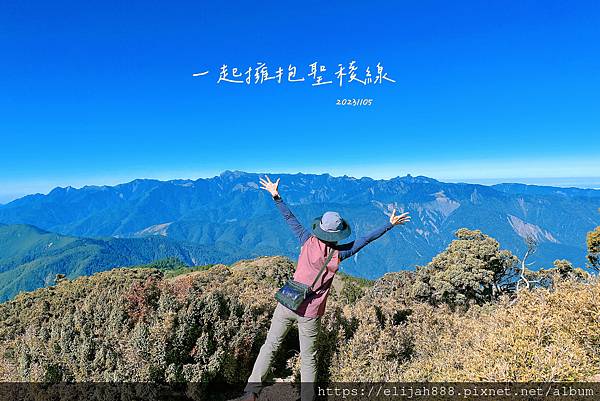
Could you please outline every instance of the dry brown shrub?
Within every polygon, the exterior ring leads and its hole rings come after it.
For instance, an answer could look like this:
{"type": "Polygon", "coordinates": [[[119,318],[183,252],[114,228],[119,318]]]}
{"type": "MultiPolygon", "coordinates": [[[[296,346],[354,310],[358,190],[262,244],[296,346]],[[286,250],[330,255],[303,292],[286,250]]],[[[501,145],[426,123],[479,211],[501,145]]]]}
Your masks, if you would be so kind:
{"type": "Polygon", "coordinates": [[[388,318],[397,308],[392,302],[380,301],[385,305],[380,312],[373,306],[358,305],[353,312],[359,316],[360,324],[355,336],[340,347],[337,356],[338,364],[331,375],[338,380],[365,381],[389,380],[402,381],[531,381],[584,380],[600,371],[600,284],[596,279],[588,284],[571,280],[557,281],[553,292],[542,289],[520,292],[516,302],[502,301],[496,304],[472,308],[466,313],[452,312],[446,308],[438,308],[423,304],[413,304],[411,313],[406,322],[396,325],[388,318]],[[387,320],[377,319],[379,315],[388,316],[387,320]]]}
{"type": "Polygon", "coordinates": [[[123,296],[126,307],[125,306],[126,312],[130,319],[134,322],[146,319],[150,313],[155,308],[161,293],[161,284],[160,279],[155,276],[150,276],[143,282],[134,282],[129,292],[125,293],[123,296]]]}
{"type": "MultiPolygon", "coordinates": [[[[55,286],[18,296],[13,300],[0,305],[0,379],[7,381],[192,381],[204,383],[232,383],[240,387],[248,375],[266,335],[275,303],[273,293],[293,272],[293,263],[285,258],[275,257],[237,263],[231,267],[217,265],[210,269],[168,279],[154,269],[119,269],[60,283],[55,286]]],[[[600,282],[595,278],[584,280],[553,278],[552,291],[541,289],[520,291],[515,301],[506,299],[460,312],[413,301],[408,291],[414,276],[409,273],[387,274],[351,306],[333,297],[329,300],[319,339],[319,379],[337,381],[464,381],[511,381],[584,380],[600,372],[600,282]]],[[[299,359],[293,347],[282,351],[285,376],[297,374],[299,359]]]]}

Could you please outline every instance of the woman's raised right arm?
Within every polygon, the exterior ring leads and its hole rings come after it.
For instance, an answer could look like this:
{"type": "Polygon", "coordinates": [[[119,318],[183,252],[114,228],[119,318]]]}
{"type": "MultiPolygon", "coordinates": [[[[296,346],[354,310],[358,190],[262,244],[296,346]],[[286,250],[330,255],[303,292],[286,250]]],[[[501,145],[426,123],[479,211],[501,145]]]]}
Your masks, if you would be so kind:
{"type": "Polygon", "coordinates": [[[261,178],[260,179],[261,188],[269,192],[275,201],[276,206],[279,210],[290,228],[299,241],[302,246],[311,235],[309,231],[305,229],[282,199],[278,191],[278,186],[281,179],[277,179],[276,182],[272,182],[268,176],[265,176],[265,179],[261,178]]]}

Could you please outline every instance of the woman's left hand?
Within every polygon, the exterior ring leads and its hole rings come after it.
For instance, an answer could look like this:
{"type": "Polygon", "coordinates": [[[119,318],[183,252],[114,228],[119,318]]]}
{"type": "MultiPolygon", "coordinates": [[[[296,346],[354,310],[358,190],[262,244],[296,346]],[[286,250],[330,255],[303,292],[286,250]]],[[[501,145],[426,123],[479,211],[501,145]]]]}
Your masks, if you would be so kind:
{"type": "Polygon", "coordinates": [[[389,220],[392,225],[401,225],[410,222],[410,218],[411,218],[408,212],[406,212],[400,215],[396,216],[396,209],[394,209],[391,216],[390,215],[390,220],[389,220]]]}

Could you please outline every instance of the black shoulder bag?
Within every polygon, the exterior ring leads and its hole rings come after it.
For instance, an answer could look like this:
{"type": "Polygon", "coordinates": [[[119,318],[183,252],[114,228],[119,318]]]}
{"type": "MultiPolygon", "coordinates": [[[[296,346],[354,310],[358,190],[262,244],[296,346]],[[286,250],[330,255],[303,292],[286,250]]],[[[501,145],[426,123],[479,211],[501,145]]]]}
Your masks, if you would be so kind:
{"type": "Polygon", "coordinates": [[[318,274],[314,280],[311,286],[290,279],[279,289],[275,295],[275,299],[283,305],[295,312],[306,298],[313,293],[313,288],[332,258],[334,251],[332,250],[326,259],[318,274]]]}

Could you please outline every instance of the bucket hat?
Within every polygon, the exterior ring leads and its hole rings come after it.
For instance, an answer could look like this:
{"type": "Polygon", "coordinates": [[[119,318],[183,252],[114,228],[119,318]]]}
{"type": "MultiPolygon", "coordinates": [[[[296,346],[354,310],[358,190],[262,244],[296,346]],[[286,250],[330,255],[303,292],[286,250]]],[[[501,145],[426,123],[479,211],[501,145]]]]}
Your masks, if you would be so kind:
{"type": "Polygon", "coordinates": [[[346,238],[351,235],[351,229],[348,223],[336,212],[328,211],[321,216],[314,219],[312,225],[312,231],[315,236],[320,239],[327,242],[337,242],[346,238]]]}

